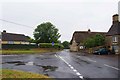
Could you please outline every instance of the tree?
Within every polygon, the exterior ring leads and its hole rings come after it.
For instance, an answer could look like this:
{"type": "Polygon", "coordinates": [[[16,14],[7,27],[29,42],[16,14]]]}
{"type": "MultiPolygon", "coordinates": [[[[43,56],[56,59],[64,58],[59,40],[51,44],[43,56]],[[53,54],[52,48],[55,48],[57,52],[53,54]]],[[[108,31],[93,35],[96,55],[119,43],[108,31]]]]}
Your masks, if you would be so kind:
{"type": "Polygon", "coordinates": [[[105,37],[99,34],[96,34],[94,38],[95,40],[95,46],[100,46],[105,44],[105,37]]]}
{"type": "Polygon", "coordinates": [[[59,38],[60,38],[61,34],[60,36],[60,33],[58,33],[59,30],[52,24],[49,22],[45,22],[47,23],[43,23],[39,25],[38,25],[33,34],[34,34],[34,37],[37,44],[40,43],[52,43],[53,42],[57,43],[59,38]]]}
{"type": "Polygon", "coordinates": [[[69,42],[67,41],[65,41],[61,44],[63,45],[65,49],[69,49],[69,42]]]}
{"type": "Polygon", "coordinates": [[[105,37],[100,34],[96,34],[96,35],[87,39],[84,43],[85,47],[90,48],[98,46],[101,46],[105,44],[105,37]]]}
{"type": "Polygon", "coordinates": [[[31,43],[35,43],[35,40],[29,36],[25,36],[27,37],[29,42],[31,43]]]}
{"type": "Polygon", "coordinates": [[[93,38],[88,38],[85,42],[85,44],[84,42],[85,47],[90,48],[95,46],[95,42],[93,38]]]}

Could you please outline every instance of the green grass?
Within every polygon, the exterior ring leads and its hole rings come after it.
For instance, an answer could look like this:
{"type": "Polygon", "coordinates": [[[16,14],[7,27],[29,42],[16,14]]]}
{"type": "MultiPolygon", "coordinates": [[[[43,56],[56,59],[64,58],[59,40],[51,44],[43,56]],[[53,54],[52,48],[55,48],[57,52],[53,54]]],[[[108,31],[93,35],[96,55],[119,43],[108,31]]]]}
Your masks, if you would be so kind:
{"type": "Polygon", "coordinates": [[[0,54],[30,54],[41,53],[52,52],[56,52],[61,50],[49,48],[35,48],[37,49],[25,50],[14,50],[16,49],[12,50],[0,50],[0,54]]]}
{"type": "MultiPolygon", "coordinates": [[[[0,77],[5,78],[49,78],[49,80],[52,80],[50,77],[43,75],[35,73],[28,72],[17,70],[3,69],[2,70],[2,75],[1,73],[0,77]]],[[[0,69],[0,71],[1,71],[1,70],[0,69]]]]}

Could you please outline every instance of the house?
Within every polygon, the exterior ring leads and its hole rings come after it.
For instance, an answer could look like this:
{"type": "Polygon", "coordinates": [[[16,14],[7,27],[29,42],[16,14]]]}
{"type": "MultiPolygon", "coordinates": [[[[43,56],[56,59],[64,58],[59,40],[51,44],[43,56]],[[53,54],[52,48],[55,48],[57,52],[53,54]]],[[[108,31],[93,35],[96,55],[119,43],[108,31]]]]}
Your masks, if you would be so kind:
{"type": "Polygon", "coordinates": [[[2,43],[2,39],[1,41],[2,38],[1,33],[0,31],[0,49],[2,49],[1,45],[2,43]]]}
{"type": "Polygon", "coordinates": [[[89,28],[88,31],[75,31],[73,34],[70,44],[71,44],[70,47],[70,51],[79,51],[80,49],[84,49],[85,47],[83,43],[87,38],[94,36],[97,34],[100,34],[104,36],[106,35],[106,32],[91,32],[91,30],[89,28]]]}
{"type": "Polygon", "coordinates": [[[116,54],[120,53],[120,27],[119,16],[120,15],[116,14],[112,16],[113,22],[112,20],[112,25],[109,30],[107,34],[108,43],[107,44],[110,48],[110,49],[115,51],[116,54]]]}
{"type": "Polygon", "coordinates": [[[29,38],[23,34],[18,34],[12,33],[8,33],[4,30],[5,31],[1,32],[1,38],[0,36],[1,42],[1,44],[29,44],[29,38]]]}

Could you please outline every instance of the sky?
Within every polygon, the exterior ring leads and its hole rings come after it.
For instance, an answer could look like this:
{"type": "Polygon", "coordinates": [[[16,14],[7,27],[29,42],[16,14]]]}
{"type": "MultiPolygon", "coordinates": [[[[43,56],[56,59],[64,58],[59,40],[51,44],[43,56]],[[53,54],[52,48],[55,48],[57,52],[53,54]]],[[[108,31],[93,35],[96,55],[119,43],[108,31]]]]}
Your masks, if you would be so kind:
{"type": "Polygon", "coordinates": [[[72,36],[75,31],[86,31],[89,29],[94,32],[107,32],[111,26],[112,24],[112,15],[118,13],[118,4],[119,0],[0,0],[0,31],[6,30],[9,33],[14,33],[23,34],[29,36],[33,38],[33,34],[34,30],[37,26],[38,25],[44,22],[50,22],[58,28],[61,35],[60,39],[62,42],[66,40],[69,41],[71,40],[72,36]],[[17,25],[9,22],[15,22],[13,23],[23,24],[21,25],[17,25]],[[8,22],[2,21],[3,20],[10,21],[8,22]]]}

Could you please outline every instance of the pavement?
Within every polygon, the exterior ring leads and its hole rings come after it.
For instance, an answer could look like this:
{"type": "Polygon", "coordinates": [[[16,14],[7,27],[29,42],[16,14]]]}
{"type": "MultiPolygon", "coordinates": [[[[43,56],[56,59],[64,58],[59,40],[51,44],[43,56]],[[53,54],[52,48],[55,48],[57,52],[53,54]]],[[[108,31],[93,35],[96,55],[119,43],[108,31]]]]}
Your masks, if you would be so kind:
{"type": "Polygon", "coordinates": [[[43,74],[49,76],[53,78],[68,78],[85,79],[89,79],[102,78],[117,79],[120,75],[119,76],[120,68],[119,69],[118,64],[119,60],[117,55],[98,55],[88,54],[77,52],[69,52],[69,50],[62,50],[64,51],[53,53],[36,54],[32,55],[34,54],[24,55],[26,54],[20,55],[1,55],[2,57],[2,68],[9,69],[21,70],[36,73],[43,74]]]}

